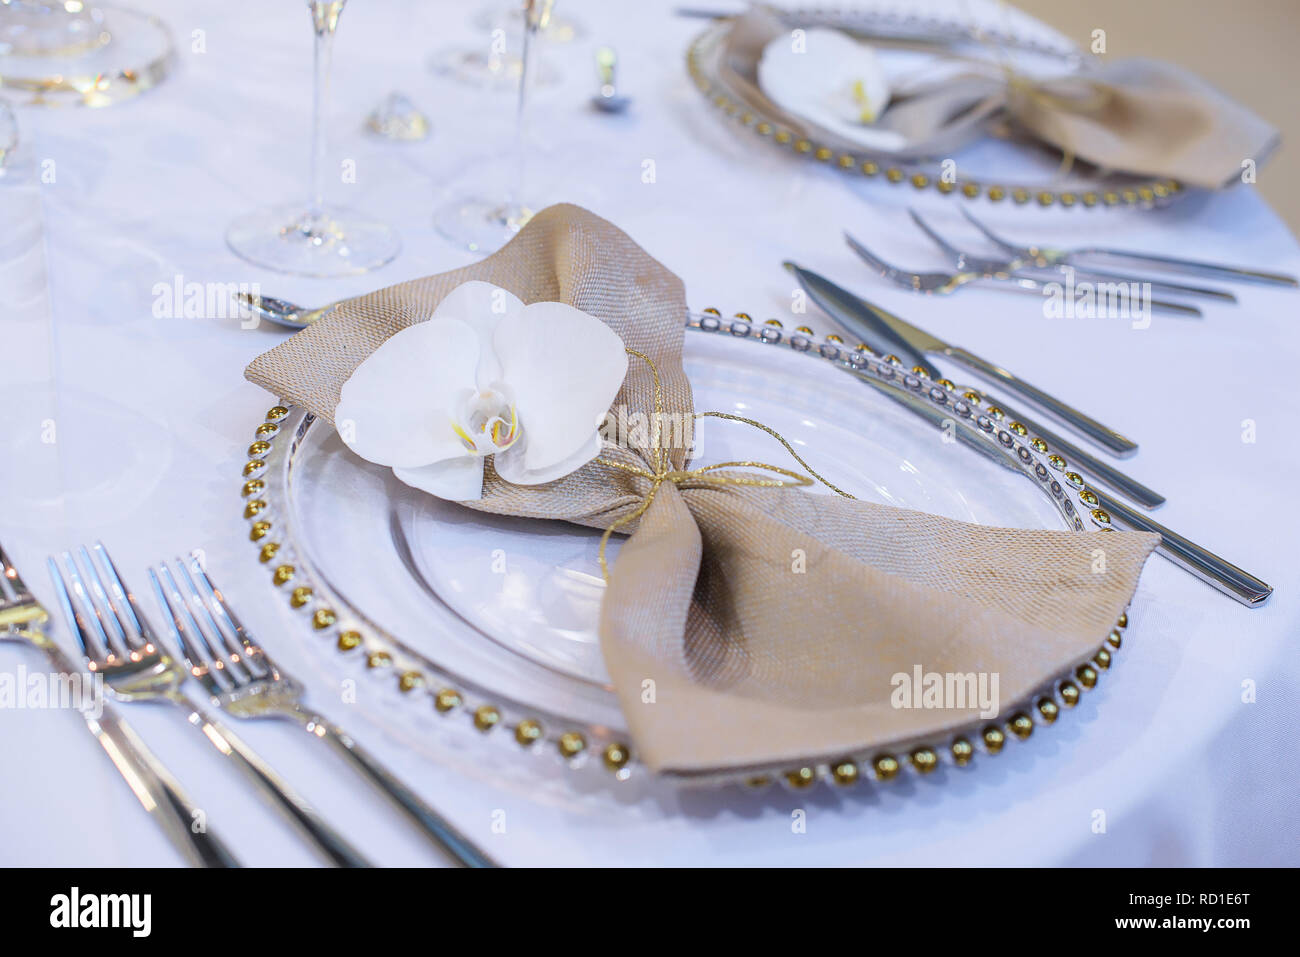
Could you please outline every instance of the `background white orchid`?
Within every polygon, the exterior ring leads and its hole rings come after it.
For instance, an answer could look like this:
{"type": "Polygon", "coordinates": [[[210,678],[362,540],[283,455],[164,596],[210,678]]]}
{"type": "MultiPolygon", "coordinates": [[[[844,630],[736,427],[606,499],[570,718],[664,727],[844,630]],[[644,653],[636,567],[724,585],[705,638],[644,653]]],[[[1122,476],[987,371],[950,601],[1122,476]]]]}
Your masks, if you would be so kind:
{"type": "Polygon", "coordinates": [[[399,331],[364,360],[343,385],[334,420],[346,444],[363,459],[391,467],[399,480],[444,499],[463,501],[481,498],[485,455],[493,455],[496,472],[506,481],[522,485],[542,484],[566,475],[595,458],[602,448],[598,425],[623,384],[628,360],[622,341],[604,322],[558,301],[526,305],[508,291],[479,280],[458,286],[441,302],[429,320],[399,331]]]}
{"type": "Polygon", "coordinates": [[[788,34],[775,38],[765,47],[757,71],[759,84],[764,93],[781,108],[861,145],[883,149],[902,149],[907,141],[897,131],[871,128],[890,100],[890,86],[884,69],[874,49],[840,31],[827,28],[809,28],[797,43],[788,34]]]}

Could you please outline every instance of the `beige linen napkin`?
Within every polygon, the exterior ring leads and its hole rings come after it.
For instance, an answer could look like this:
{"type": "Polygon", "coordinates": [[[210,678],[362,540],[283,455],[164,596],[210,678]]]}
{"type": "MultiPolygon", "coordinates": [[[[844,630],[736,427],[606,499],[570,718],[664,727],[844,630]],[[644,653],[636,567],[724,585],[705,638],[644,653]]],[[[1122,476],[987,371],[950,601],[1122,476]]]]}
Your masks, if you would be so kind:
{"type": "MultiPolygon", "coordinates": [[[[961,147],[1000,115],[1011,119],[1013,128],[1105,170],[1176,179],[1185,184],[1215,189],[1239,182],[1246,159],[1261,164],[1281,140],[1274,127],[1194,74],[1166,62],[1142,58],[1107,61],[1086,71],[1040,80],[1004,72],[995,64],[971,59],[969,72],[899,90],[874,127],[903,134],[909,146],[891,154],[903,158],[946,155],[961,147]]],[[[720,70],[723,80],[742,96],[803,135],[849,151],[858,149],[833,133],[778,108],[758,87],[757,68],[764,48],[772,39],[789,33],[787,26],[769,12],[757,9],[737,18],[724,39],[720,70]]]]}
{"type": "MultiPolygon", "coordinates": [[[[997,674],[1003,710],[1092,656],[1127,605],[1155,536],[1123,532],[1079,533],[988,528],[912,511],[793,489],[721,487],[663,484],[612,565],[600,617],[601,648],[640,756],[654,770],[689,776],[872,753],[877,748],[939,736],[976,720],[978,707],[945,710],[893,707],[891,676],[914,671],[997,674]],[[1096,572],[1095,549],[1105,550],[1105,571],[1096,572]]],[[[561,204],[542,211],[502,250],[473,266],[403,283],[343,302],[335,311],[251,362],[247,378],[294,404],[330,421],[344,380],[371,351],[402,328],[426,320],[449,290],[472,278],[496,283],[527,302],[560,300],[601,319],[658,367],[667,412],[690,415],[694,403],[681,361],[686,303],[681,282],[613,225],[578,207],[561,204]]],[[[559,519],[603,529],[644,502],[650,481],[598,462],[542,487],[511,486],[487,467],[482,501],[465,504],[492,513],[559,519]]],[[[652,373],[635,357],[614,406],[649,414],[655,407],[652,373]]],[[[604,458],[652,469],[652,450],[608,448],[604,458]]],[[[775,440],[762,461],[794,467],[775,440]]],[[[684,465],[682,449],[669,450],[675,468],[684,465]]]]}

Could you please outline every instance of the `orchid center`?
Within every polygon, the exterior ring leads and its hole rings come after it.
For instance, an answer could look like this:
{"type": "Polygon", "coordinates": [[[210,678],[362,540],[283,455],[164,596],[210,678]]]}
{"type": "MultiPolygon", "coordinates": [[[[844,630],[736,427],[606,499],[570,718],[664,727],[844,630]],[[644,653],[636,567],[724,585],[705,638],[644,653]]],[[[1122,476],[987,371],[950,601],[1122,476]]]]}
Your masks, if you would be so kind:
{"type": "Polygon", "coordinates": [[[456,407],[451,422],[453,429],[471,455],[481,456],[503,452],[517,441],[521,433],[516,408],[505,393],[496,388],[476,391],[468,390],[456,407]]]}

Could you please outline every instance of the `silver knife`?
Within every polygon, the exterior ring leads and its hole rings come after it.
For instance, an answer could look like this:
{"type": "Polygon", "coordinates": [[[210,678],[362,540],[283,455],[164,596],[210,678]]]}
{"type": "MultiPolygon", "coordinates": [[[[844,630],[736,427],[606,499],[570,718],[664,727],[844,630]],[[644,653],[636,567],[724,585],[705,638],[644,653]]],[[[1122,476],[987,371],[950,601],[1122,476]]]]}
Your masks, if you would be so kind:
{"type": "MultiPolygon", "coordinates": [[[[819,275],[787,261],[784,265],[794,274],[814,301],[834,317],[865,324],[870,328],[879,329],[883,324],[892,331],[891,340],[903,343],[914,353],[942,355],[1040,406],[1061,421],[1121,458],[1132,456],[1139,448],[1135,442],[1012,373],[958,346],[954,346],[890,313],[863,300],[819,275]]],[[[928,363],[921,363],[930,371],[934,368],[928,363]]]]}

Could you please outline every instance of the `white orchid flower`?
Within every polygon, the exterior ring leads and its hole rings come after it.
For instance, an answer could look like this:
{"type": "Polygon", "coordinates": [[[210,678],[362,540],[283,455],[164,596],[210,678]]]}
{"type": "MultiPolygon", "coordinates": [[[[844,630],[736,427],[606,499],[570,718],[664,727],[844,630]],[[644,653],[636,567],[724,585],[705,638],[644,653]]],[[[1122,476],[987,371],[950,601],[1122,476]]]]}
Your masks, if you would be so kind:
{"type": "Polygon", "coordinates": [[[861,145],[883,149],[902,149],[906,139],[896,131],[871,128],[888,104],[891,93],[886,73],[872,48],[839,31],[826,28],[811,28],[805,31],[801,43],[795,44],[788,35],[779,36],[765,47],[757,69],[759,84],[764,93],[781,108],[861,145]]]}
{"type": "Polygon", "coordinates": [[[600,454],[602,439],[598,427],[622,385],[628,367],[622,339],[603,322],[561,302],[524,303],[505,290],[480,280],[459,285],[441,302],[430,319],[396,333],[364,360],[343,385],[334,420],[345,443],[362,458],[391,468],[400,481],[444,499],[460,501],[481,499],[485,456],[492,455],[497,473],[512,484],[534,485],[552,481],[580,468],[600,454]]]}

